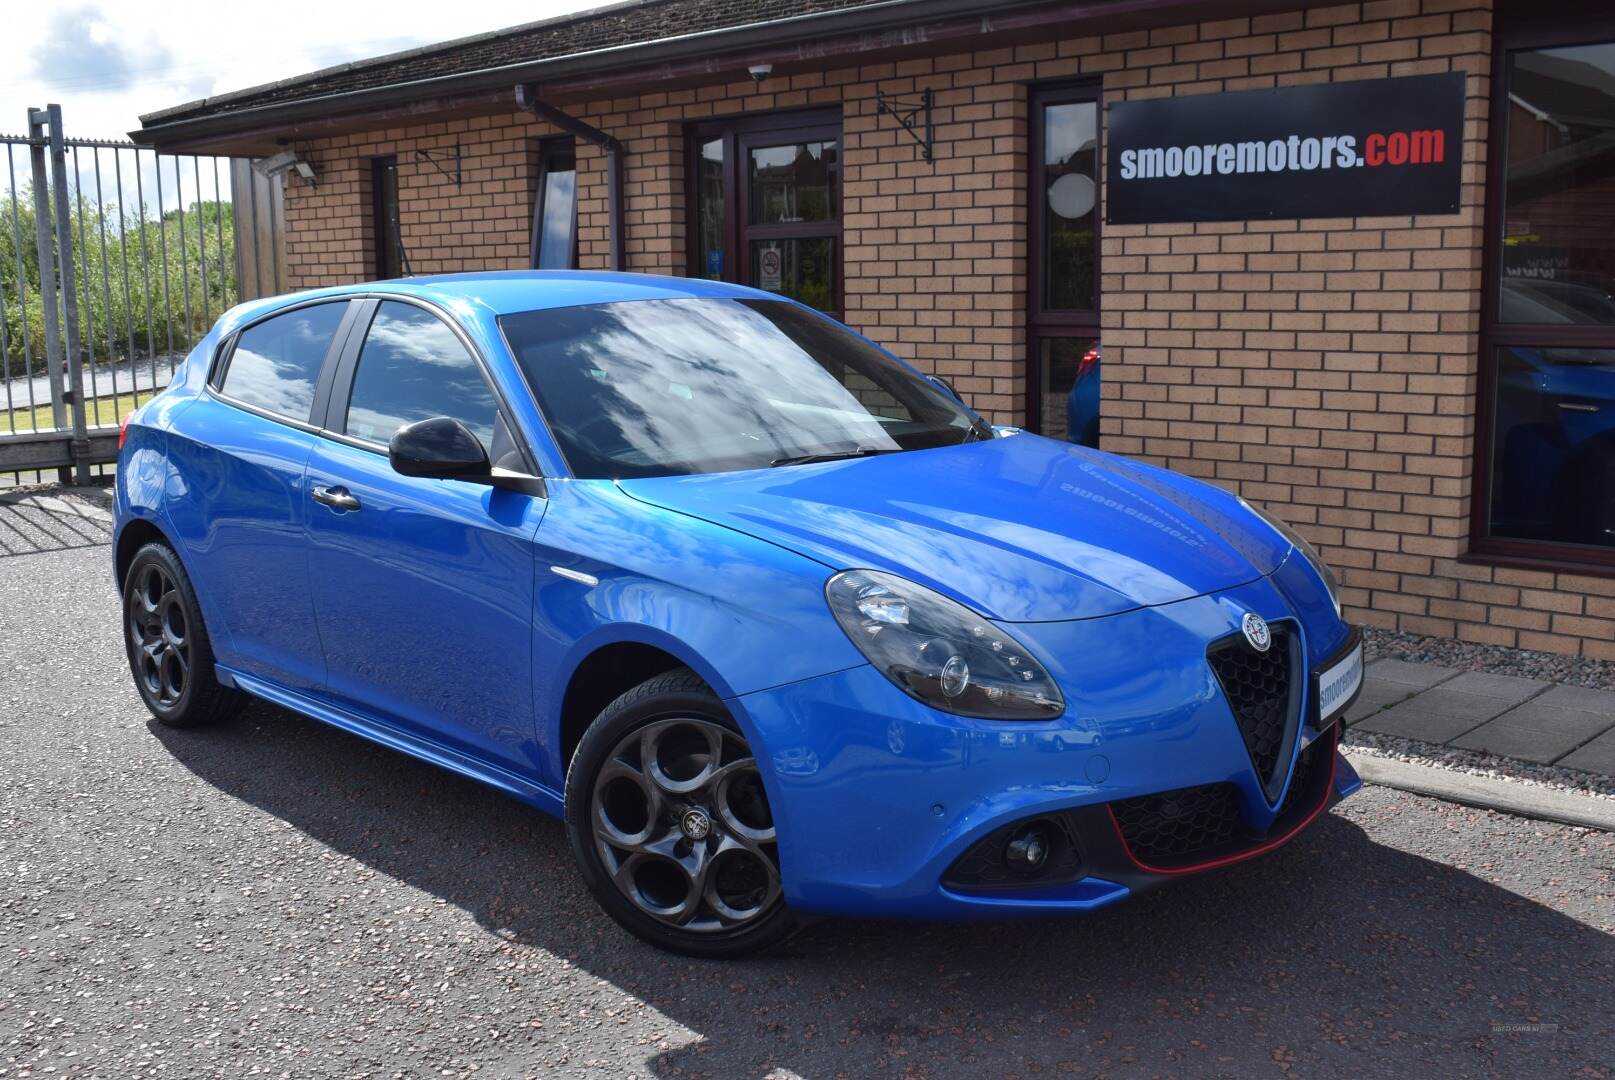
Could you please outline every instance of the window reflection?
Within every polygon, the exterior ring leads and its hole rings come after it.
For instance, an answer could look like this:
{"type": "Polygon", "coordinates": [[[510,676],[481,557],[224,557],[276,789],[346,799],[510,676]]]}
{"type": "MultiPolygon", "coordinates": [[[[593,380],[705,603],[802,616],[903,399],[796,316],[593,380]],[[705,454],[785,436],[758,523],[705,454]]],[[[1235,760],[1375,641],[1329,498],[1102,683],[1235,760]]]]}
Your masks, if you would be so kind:
{"type": "Polygon", "coordinates": [[[776,224],[830,221],[836,216],[835,176],[837,167],[837,143],[832,140],[751,149],[749,157],[750,179],[750,220],[752,224],[776,224]]]}
{"type": "Polygon", "coordinates": [[[1504,224],[1500,313],[1502,322],[1615,326],[1615,118],[1615,43],[1510,53],[1504,224]]]}
{"type": "Polygon", "coordinates": [[[541,269],[568,269],[574,266],[576,214],[576,173],[574,153],[569,141],[546,142],[542,151],[542,181],[539,196],[536,266],[541,269]]]}
{"type": "Polygon", "coordinates": [[[1043,305],[1046,309],[1090,311],[1096,309],[1097,137],[1097,103],[1085,101],[1045,106],[1043,113],[1044,183],[1043,232],[1044,288],[1043,305]]]}
{"type": "Polygon", "coordinates": [[[720,281],[724,276],[725,221],[726,217],[725,188],[724,139],[714,138],[701,144],[698,168],[698,229],[701,264],[696,269],[696,275],[720,281]]]}
{"type": "Polygon", "coordinates": [[[1041,362],[1041,434],[1092,447],[1098,447],[1099,437],[1101,355],[1099,341],[1089,337],[1045,338],[1040,342],[1041,362]]]}
{"type": "Polygon", "coordinates": [[[832,310],[834,306],[835,241],[830,238],[759,240],[752,242],[752,282],[756,287],[798,300],[820,310],[832,310]]]}
{"type": "Polygon", "coordinates": [[[461,420],[477,435],[486,449],[492,445],[498,406],[476,363],[448,326],[427,310],[390,300],[379,305],[361,350],[344,427],[345,434],[384,445],[401,426],[441,415],[461,420]]]}
{"type": "Polygon", "coordinates": [[[1494,413],[1491,520],[1493,536],[1615,547],[1615,349],[1512,347],[1496,350],[1496,403],[1494,413]]]}
{"type": "Polygon", "coordinates": [[[247,404],[301,422],[309,422],[319,370],[348,305],[345,301],[300,308],[261,322],[242,332],[232,353],[222,387],[224,393],[247,404]]]}
{"type": "Polygon", "coordinates": [[[795,305],[766,301],[675,300],[627,302],[542,311],[504,317],[500,320],[573,472],[580,477],[615,478],[754,468],[800,454],[856,450],[889,451],[958,443],[971,432],[972,419],[945,392],[847,331],[795,305]]]}

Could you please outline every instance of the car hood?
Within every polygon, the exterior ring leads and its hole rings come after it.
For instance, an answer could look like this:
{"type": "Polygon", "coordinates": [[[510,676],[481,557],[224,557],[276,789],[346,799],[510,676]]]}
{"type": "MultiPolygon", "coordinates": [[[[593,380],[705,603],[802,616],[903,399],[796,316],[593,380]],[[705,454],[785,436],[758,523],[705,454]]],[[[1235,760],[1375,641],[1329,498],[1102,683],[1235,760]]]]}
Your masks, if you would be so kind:
{"type": "Polygon", "coordinates": [[[1011,622],[1083,619],[1177,601],[1243,584],[1275,570],[1290,550],[1287,542],[1228,493],[1184,476],[1039,436],[1020,434],[958,446],[764,470],[627,480],[620,487],[634,499],[733,528],[800,553],[835,569],[870,568],[898,573],[951,596],[989,618],[1011,622]]]}

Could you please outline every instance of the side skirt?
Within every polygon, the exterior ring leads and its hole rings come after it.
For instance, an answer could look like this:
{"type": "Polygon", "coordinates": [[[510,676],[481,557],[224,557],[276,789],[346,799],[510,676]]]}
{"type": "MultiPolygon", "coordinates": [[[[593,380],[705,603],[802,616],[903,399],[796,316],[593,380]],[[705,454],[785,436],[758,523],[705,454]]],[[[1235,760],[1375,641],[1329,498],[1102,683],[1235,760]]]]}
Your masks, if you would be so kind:
{"type": "Polygon", "coordinates": [[[554,816],[563,816],[564,801],[559,793],[507,770],[425,741],[387,724],[340,709],[248,674],[218,664],[218,680],[271,703],[490,786],[554,816]]]}

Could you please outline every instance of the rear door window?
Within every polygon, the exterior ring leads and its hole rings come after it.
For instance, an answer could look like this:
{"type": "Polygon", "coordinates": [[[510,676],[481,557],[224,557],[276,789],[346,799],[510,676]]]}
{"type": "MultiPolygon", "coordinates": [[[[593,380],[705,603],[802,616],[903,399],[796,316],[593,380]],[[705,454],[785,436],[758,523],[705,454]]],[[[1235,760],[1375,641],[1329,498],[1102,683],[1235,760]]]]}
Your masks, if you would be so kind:
{"type": "Polygon", "coordinates": [[[380,303],[359,356],[342,432],[360,440],[385,445],[401,426],[434,417],[449,417],[463,422],[492,454],[498,413],[497,400],[473,357],[450,328],[434,314],[422,308],[393,300],[380,303]]]}
{"type": "Polygon", "coordinates": [[[320,372],[349,304],[346,300],[298,308],[256,323],[240,333],[229,360],[221,388],[224,394],[243,403],[298,422],[309,422],[320,372]]]}

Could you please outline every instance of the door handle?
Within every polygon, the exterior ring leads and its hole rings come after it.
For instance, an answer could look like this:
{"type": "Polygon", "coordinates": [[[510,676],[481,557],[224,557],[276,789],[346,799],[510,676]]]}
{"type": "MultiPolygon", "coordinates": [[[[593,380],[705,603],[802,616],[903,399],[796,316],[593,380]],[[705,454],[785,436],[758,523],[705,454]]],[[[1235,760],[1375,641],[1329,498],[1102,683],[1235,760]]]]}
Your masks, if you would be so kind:
{"type": "Polygon", "coordinates": [[[342,487],[330,487],[315,485],[312,490],[312,497],[316,501],[342,511],[358,511],[361,507],[360,500],[342,487]]]}

